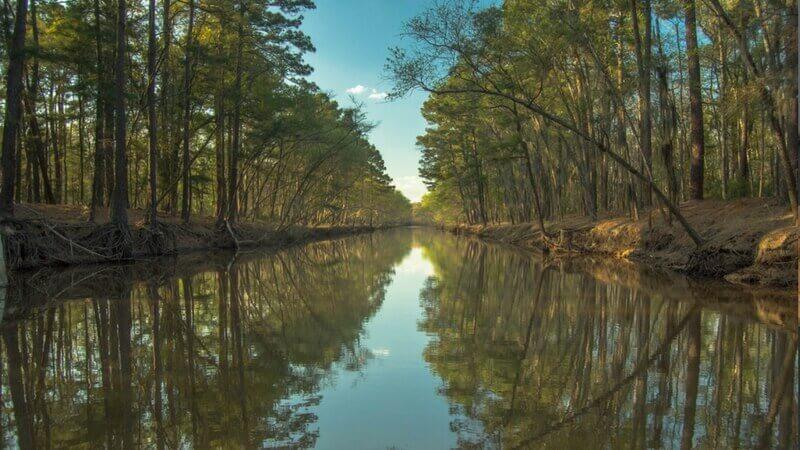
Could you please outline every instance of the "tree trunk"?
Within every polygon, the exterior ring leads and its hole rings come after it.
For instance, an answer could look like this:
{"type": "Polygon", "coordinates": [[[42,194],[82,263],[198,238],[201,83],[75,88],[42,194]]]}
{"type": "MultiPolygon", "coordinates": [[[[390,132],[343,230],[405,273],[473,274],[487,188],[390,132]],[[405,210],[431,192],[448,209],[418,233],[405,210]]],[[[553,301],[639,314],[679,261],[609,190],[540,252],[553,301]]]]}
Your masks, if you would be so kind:
{"type": "MultiPolygon", "coordinates": [[[[31,99],[35,94],[35,88],[36,82],[33,82],[28,94],[24,96],[23,102],[29,122],[28,131],[30,139],[34,152],[36,160],[36,166],[38,170],[35,174],[37,182],[39,179],[39,174],[41,174],[41,180],[44,188],[45,202],[51,204],[55,203],[54,195],[47,168],[48,167],[45,147],[41,134],[41,130],[35,112],[35,104],[31,99]]],[[[37,185],[36,192],[37,201],[39,201],[39,189],[37,185]]]]}
{"type": "Polygon", "coordinates": [[[97,209],[104,205],[104,180],[103,175],[105,172],[105,132],[104,134],[105,127],[104,120],[105,116],[103,94],[104,96],[103,81],[103,63],[99,0],[94,0],[93,11],[94,12],[96,64],[97,90],[95,102],[95,118],[94,167],[92,185],[92,195],[89,216],[89,222],[95,222],[97,209]]]}
{"type": "Polygon", "coordinates": [[[727,116],[723,111],[727,104],[727,72],[725,69],[725,63],[727,59],[727,53],[720,29],[718,36],[718,52],[719,60],[715,72],[718,89],[718,100],[716,110],[712,109],[712,114],[716,117],[718,132],[718,139],[720,154],[720,167],[722,198],[725,201],[729,196],[729,177],[730,171],[729,138],[728,140],[729,130],[727,116]]]}
{"type": "MultiPolygon", "coordinates": [[[[216,187],[216,223],[217,227],[223,226],[226,212],[225,150],[225,128],[224,105],[224,99],[221,85],[224,81],[224,77],[220,76],[218,83],[220,83],[220,88],[216,95],[215,104],[216,137],[215,146],[216,187]]],[[[221,66],[220,73],[224,75],[224,70],[221,66]]],[[[222,53],[220,47],[220,54],[222,53]]]]}
{"type": "Polygon", "coordinates": [[[683,0],[684,5],[686,38],[689,81],[691,136],[690,194],[690,198],[702,201],[704,194],[704,136],[702,102],[700,70],[697,35],[695,0],[683,0]]]}
{"type": "Polygon", "coordinates": [[[23,177],[22,156],[25,149],[23,136],[25,132],[24,129],[24,120],[20,119],[20,127],[18,130],[19,139],[16,139],[16,162],[15,191],[14,198],[17,203],[21,202],[23,177]]]}
{"type": "MultiPolygon", "coordinates": [[[[644,38],[643,43],[640,37],[638,15],[637,0],[631,0],[632,25],[634,33],[639,80],[638,88],[639,92],[639,103],[640,123],[639,121],[641,153],[648,176],[652,178],[652,164],[651,89],[650,77],[651,73],[652,47],[652,16],[650,0],[644,0],[644,38]]],[[[648,195],[643,195],[642,202],[648,207],[651,203],[652,191],[647,187],[648,195]]]]}
{"type": "Polygon", "coordinates": [[[477,192],[477,198],[479,209],[479,213],[482,224],[486,225],[488,221],[485,190],[481,164],[478,154],[477,143],[477,138],[474,129],[472,132],[472,139],[471,152],[473,167],[473,171],[475,179],[477,192]]]}
{"type": "Polygon", "coordinates": [[[105,138],[104,131],[105,127],[103,122],[104,116],[104,105],[101,99],[97,98],[96,102],[95,133],[94,166],[92,185],[92,194],[89,219],[91,222],[95,222],[97,209],[103,206],[105,202],[104,197],[104,177],[105,155],[104,142],[105,138]]]}
{"type": "Polygon", "coordinates": [[[738,151],[737,178],[742,190],[741,194],[748,197],[750,193],[750,174],[748,152],[750,145],[750,138],[752,127],[752,121],[750,115],[749,107],[745,104],[740,123],[740,138],[738,151]]]}
{"type": "Polygon", "coordinates": [[[669,69],[665,58],[661,36],[660,26],[656,23],[656,31],[660,60],[662,61],[657,67],[657,73],[659,85],[659,99],[661,110],[662,131],[661,142],[661,154],[666,174],[669,194],[671,201],[677,203],[680,195],[676,169],[675,168],[675,153],[674,149],[676,125],[678,116],[669,85],[669,69]]]}
{"type": "Polygon", "coordinates": [[[127,21],[126,14],[126,0],[118,0],[117,19],[117,48],[115,66],[115,163],[114,172],[115,178],[111,208],[111,222],[121,228],[128,228],[127,201],[128,190],[127,169],[126,138],[127,124],[125,95],[126,91],[126,73],[125,66],[127,54],[126,49],[126,25],[127,21]]]}
{"type": "MultiPolygon", "coordinates": [[[[241,126],[240,121],[242,97],[241,89],[243,66],[242,68],[244,30],[241,21],[245,19],[240,16],[238,28],[234,92],[234,104],[232,138],[229,162],[229,167],[227,217],[228,221],[232,223],[236,222],[238,210],[237,186],[238,182],[238,159],[240,148],[240,130],[241,126]]],[[[243,1],[239,5],[240,12],[243,16],[245,10],[243,1]]]]}
{"type": "Polygon", "coordinates": [[[666,174],[669,194],[670,198],[673,202],[677,202],[679,197],[679,188],[675,170],[674,157],[675,126],[676,116],[675,106],[669,97],[668,75],[666,67],[662,67],[658,73],[662,121],[661,154],[666,174]]]}
{"type": "Polygon", "coordinates": [[[106,197],[106,206],[110,207],[113,195],[115,183],[114,179],[115,139],[115,97],[112,89],[108,88],[111,86],[111,75],[108,75],[110,79],[103,83],[105,90],[104,95],[104,123],[105,127],[104,134],[105,138],[104,143],[105,173],[102,175],[105,177],[106,197]]]}
{"type": "MultiPolygon", "coordinates": [[[[626,130],[626,124],[624,105],[620,104],[622,102],[616,102],[615,107],[617,115],[617,133],[615,142],[621,155],[630,155],[630,149],[627,141],[626,130]]],[[[616,76],[616,87],[620,92],[624,87],[624,53],[622,32],[618,32],[616,38],[616,61],[617,65],[616,76]]],[[[636,204],[632,179],[630,175],[626,174],[623,180],[625,187],[627,203],[631,217],[635,220],[639,220],[638,209],[638,205],[636,204]]],[[[622,26],[624,15],[620,13],[618,28],[622,26]]]]}
{"type": "Polygon", "coordinates": [[[174,212],[174,200],[176,196],[176,184],[173,179],[177,170],[174,160],[171,156],[172,143],[171,90],[171,75],[170,56],[172,36],[172,27],[171,0],[163,0],[163,15],[162,29],[164,58],[161,67],[161,73],[160,92],[159,96],[161,120],[160,134],[162,141],[163,156],[161,168],[162,183],[166,183],[169,201],[165,207],[170,213],[174,212]]]}
{"type": "Polygon", "coordinates": [[[78,128],[79,150],[79,173],[78,177],[79,187],[79,198],[81,205],[85,204],[85,140],[84,117],[84,111],[83,96],[82,94],[78,96],[78,128]]]}
{"type": "MultiPolygon", "coordinates": [[[[794,212],[796,224],[800,227],[800,208],[797,204],[800,197],[800,113],[798,109],[800,105],[798,97],[800,93],[800,71],[797,64],[800,60],[800,50],[798,30],[800,23],[798,24],[800,3],[796,0],[790,4],[788,25],[790,34],[787,51],[787,65],[789,69],[790,77],[788,100],[790,110],[787,125],[789,129],[787,133],[788,148],[794,163],[794,177],[795,185],[788,188],[794,192],[795,204],[794,212]]],[[[798,368],[800,373],[800,355],[798,355],[798,368]]],[[[798,311],[798,319],[800,319],[800,301],[798,311]]],[[[798,243],[798,254],[800,254],[800,243],[798,243]]]]}
{"type": "Polygon", "coordinates": [[[193,33],[195,9],[195,5],[194,0],[189,0],[188,7],[188,21],[184,65],[183,96],[183,119],[182,154],[182,194],[181,217],[184,223],[188,223],[190,218],[191,209],[190,160],[189,147],[191,136],[191,100],[190,96],[191,86],[193,46],[193,33]]]}
{"type": "Polygon", "coordinates": [[[2,153],[0,157],[0,163],[2,174],[2,184],[0,192],[0,215],[7,216],[14,216],[14,192],[16,172],[16,141],[20,124],[21,114],[21,97],[23,85],[23,72],[25,56],[25,47],[26,21],[28,4],[27,0],[17,0],[16,17],[9,52],[9,62],[6,77],[6,108],[4,118],[2,153]]]}
{"type": "Polygon", "coordinates": [[[149,152],[149,186],[150,196],[148,216],[151,226],[155,226],[157,221],[157,184],[158,146],[155,89],[156,74],[156,44],[155,13],[156,5],[155,0],[149,0],[148,7],[148,39],[147,62],[148,83],[147,88],[147,101],[149,152]]]}
{"type": "Polygon", "coordinates": [[[61,150],[65,150],[65,143],[61,138],[58,124],[60,117],[53,116],[59,116],[63,113],[57,99],[59,98],[58,88],[54,95],[51,86],[51,104],[50,109],[51,113],[50,117],[52,145],[53,144],[55,187],[54,192],[56,204],[61,204],[65,199],[62,195],[65,177],[63,171],[63,160],[65,156],[61,150]]]}
{"type": "MultiPolygon", "coordinates": [[[[31,78],[27,94],[24,96],[23,101],[25,112],[28,117],[29,125],[29,131],[35,152],[35,156],[37,161],[36,166],[38,167],[45,195],[45,202],[51,204],[56,203],[56,200],[50,178],[48,168],[48,158],[45,143],[36,113],[37,108],[36,105],[39,93],[40,77],[40,68],[38,56],[34,56],[31,70],[31,78]]],[[[36,2],[32,0],[30,4],[33,43],[38,53],[39,43],[38,18],[37,12],[36,2]]],[[[45,120],[45,127],[47,127],[47,120],[45,120]]],[[[37,188],[37,198],[39,192],[38,186],[37,188]]]]}

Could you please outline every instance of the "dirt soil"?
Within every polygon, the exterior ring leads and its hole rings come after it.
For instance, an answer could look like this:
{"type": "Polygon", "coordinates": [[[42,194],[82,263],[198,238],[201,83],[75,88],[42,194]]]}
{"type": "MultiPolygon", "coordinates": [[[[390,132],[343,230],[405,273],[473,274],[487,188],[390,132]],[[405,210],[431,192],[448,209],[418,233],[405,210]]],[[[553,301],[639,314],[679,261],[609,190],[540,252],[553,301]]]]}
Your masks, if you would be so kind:
{"type": "Polygon", "coordinates": [[[537,226],[529,223],[512,225],[467,226],[461,225],[449,228],[455,233],[472,234],[482,238],[555,253],[601,254],[638,261],[656,267],[667,268],[695,277],[723,278],[731,283],[786,288],[797,287],[797,247],[800,234],[787,208],[761,199],[741,199],[732,201],[709,200],[688,202],[681,205],[681,210],[688,221],[706,242],[698,249],[676,220],[668,221],[663,211],[657,210],[642,214],[638,221],[625,217],[609,217],[593,222],[588,219],[575,216],[545,224],[548,238],[544,239],[537,226]]]}
{"type": "MultiPolygon", "coordinates": [[[[114,249],[115,229],[108,223],[108,210],[99,210],[94,224],[88,221],[89,212],[88,208],[72,205],[23,204],[17,204],[14,219],[0,222],[0,230],[4,238],[7,266],[11,270],[21,270],[49,266],[112,262],[122,260],[121,255],[114,249]]],[[[159,214],[158,225],[155,229],[145,224],[145,210],[129,209],[130,234],[133,244],[133,259],[141,257],[174,254],[200,250],[263,246],[268,247],[278,247],[296,243],[330,238],[374,230],[367,226],[337,227],[306,227],[300,226],[280,227],[264,222],[244,222],[232,227],[217,228],[213,217],[195,217],[187,224],[175,217],[159,214]]]]}

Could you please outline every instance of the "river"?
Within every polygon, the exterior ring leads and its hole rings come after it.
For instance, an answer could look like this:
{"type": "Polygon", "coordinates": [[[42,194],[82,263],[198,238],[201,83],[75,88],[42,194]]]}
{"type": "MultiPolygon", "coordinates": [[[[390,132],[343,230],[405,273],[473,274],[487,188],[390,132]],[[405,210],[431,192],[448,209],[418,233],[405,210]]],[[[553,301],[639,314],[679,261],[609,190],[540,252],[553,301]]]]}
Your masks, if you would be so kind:
{"type": "Polygon", "coordinates": [[[274,251],[265,250],[152,260],[128,266],[102,266],[19,275],[10,289],[2,326],[0,436],[5,447],[38,448],[292,448],[357,449],[534,448],[793,448],[798,445],[793,306],[778,294],[755,294],[710,281],[699,281],[606,259],[555,260],[519,250],[426,229],[398,229],[274,251]]]}

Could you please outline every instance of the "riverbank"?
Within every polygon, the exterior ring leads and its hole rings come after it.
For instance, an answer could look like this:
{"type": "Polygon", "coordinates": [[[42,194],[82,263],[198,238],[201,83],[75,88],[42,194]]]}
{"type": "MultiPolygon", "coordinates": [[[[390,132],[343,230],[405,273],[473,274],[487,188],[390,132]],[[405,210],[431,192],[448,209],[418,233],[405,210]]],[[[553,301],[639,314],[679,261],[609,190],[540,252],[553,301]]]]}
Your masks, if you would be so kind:
{"type": "MultiPolygon", "coordinates": [[[[114,228],[109,224],[106,210],[99,211],[97,219],[94,223],[88,222],[88,210],[82,207],[62,205],[19,204],[15,218],[1,223],[5,253],[6,269],[12,271],[25,270],[43,267],[118,262],[123,259],[110,244],[114,228]]],[[[205,250],[232,249],[250,247],[278,247],[373,231],[376,227],[366,226],[336,227],[332,226],[316,227],[293,226],[281,227],[261,222],[245,222],[221,228],[217,227],[213,218],[205,217],[194,218],[187,224],[175,217],[159,214],[157,228],[146,225],[144,210],[129,209],[131,241],[133,245],[132,260],[153,256],[171,255],[205,250]]]]}
{"type": "Polygon", "coordinates": [[[731,201],[712,200],[683,203],[681,210],[689,222],[705,240],[705,245],[698,249],[676,221],[669,222],[659,210],[653,210],[649,216],[644,212],[638,221],[627,217],[606,217],[594,222],[582,217],[566,217],[562,220],[546,223],[548,238],[544,239],[535,224],[473,226],[461,225],[447,227],[453,233],[474,235],[484,239],[506,243],[530,249],[549,251],[558,254],[583,254],[604,255],[641,262],[654,267],[666,268],[694,277],[722,278],[736,284],[789,288],[797,285],[797,244],[799,232],[786,208],[760,199],[742,199],[731,201]]]}

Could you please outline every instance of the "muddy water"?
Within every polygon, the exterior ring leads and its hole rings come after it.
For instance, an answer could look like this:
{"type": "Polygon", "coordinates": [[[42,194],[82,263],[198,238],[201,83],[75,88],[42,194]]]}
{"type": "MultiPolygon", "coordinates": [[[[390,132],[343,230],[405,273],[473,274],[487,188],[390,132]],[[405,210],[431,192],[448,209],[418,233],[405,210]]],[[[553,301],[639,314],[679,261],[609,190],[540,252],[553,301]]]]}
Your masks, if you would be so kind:
{"type": "Polygon", "coordinates": [[[794,448],[798,442],[793,306],[778,296],[749,294],[714,283],[693,281],[612,261],[553,261],[513,249],[421,229],[402,229],[277,251],[193,256],[130,265],[19,275],[11,286],[1,329],[0,434],[4,447],[209,448],[527,448],[794,448]]]}

